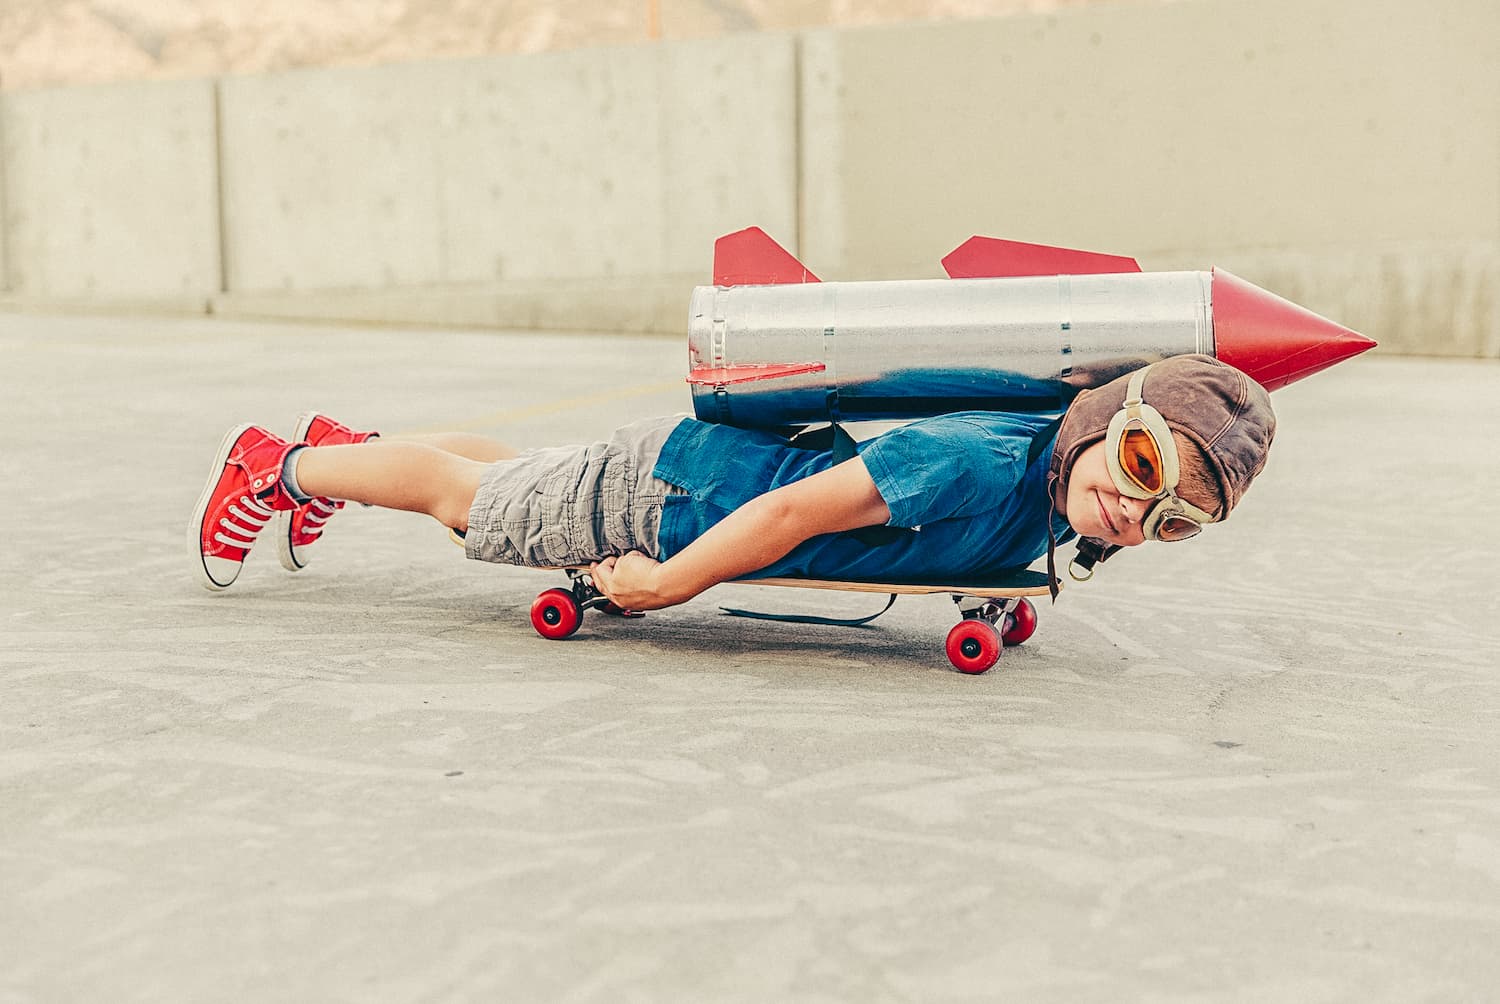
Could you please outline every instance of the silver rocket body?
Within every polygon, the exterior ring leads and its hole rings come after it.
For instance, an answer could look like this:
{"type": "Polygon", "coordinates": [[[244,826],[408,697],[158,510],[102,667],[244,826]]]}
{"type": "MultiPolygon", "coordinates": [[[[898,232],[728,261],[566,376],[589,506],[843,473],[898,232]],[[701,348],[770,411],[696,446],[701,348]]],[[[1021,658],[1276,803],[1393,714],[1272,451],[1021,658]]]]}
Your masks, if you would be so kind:
{"type": "Polygon", "coordinates": [[[748,427],[777,428],[832,421],[895,420],[966,410],[1053,411],[1064,409],[1079,390],[1097,386],[1150,362],[1185,353],[1214,353],[1211,272],[1188,271],[863,282],[822,282],[696,287],[690,303],[689,349],[694,410],[701,420],[748,427]]]}

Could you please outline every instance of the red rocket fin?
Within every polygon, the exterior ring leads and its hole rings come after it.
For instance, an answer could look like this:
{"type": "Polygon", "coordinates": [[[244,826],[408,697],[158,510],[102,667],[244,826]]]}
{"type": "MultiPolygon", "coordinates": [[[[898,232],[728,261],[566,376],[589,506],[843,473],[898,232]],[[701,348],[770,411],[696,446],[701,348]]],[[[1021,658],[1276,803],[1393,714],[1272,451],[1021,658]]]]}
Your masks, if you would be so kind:
{"type": "Polygon", "coordinates": [[[821,281],[814,274],[758,227],[752,227],[720,237],[715,243],[713,284],[720,286],[787,284],[821,281]]]}
{"type": "Polygon", "coordinates": [[[950,278],[985,278],[1077,274],[1113,274],[1142,271],[1134,258],[978,236],[973,236],[941,260],[950,278]]]}

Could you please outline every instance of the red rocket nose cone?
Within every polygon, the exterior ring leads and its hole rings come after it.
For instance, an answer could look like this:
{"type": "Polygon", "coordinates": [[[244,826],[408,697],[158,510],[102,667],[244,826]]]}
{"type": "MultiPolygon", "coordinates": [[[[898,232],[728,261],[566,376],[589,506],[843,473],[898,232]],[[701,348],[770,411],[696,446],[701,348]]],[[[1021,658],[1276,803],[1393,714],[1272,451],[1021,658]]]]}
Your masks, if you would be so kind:
{"type": "Polygon", "coordinates": [[[1268,390],[1275,390],[1376,346],[1376,342],[1241,279],[1217,267],[1212,272],[1212,301],[1215,357],[1247,373],[1268,390]]]}

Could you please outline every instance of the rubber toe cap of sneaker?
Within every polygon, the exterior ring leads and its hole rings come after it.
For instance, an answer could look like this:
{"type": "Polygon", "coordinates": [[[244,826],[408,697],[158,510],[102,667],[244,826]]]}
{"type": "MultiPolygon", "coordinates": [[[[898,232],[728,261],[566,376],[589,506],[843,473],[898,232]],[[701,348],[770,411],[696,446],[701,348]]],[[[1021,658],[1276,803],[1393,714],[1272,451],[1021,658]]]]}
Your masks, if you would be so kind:
{"type": "Polygon", "coordinates": [[[214,556],[202,555],[202,564],[204,576],[202,581],[205,588],[215,591],[225,589],[234,582],[243,566],[242,562],[214,556]]]}

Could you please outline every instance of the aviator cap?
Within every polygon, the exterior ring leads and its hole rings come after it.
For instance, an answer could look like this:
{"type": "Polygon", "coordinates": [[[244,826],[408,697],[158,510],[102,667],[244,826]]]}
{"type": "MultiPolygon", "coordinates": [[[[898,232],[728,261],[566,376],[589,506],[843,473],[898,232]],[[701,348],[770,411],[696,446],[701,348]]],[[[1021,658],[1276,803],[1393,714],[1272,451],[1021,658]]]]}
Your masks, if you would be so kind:
{"type": "MultiPolygon", "coordinates": [[[[1142,390],[1142,399],[1158,411],[1172,429],[1200,447],[1218,484],[1222,508],[1216,521],[1222,521],[1242,498],[1249,485],[1265,466],[1276,424],[1268,392],[1242,372],[1205,354],[1174,356],[1150,365],[1142,390]]],[[[1105,438],[1111,418],[1123,406],[1129,380],[1129,373],[1099,387],[1079,394],[1065,415],[1053,454],[1049,477],[1055,509],[1064,513],[1068,479],[1074,462],[1084,449],[1105,438]]]]}

